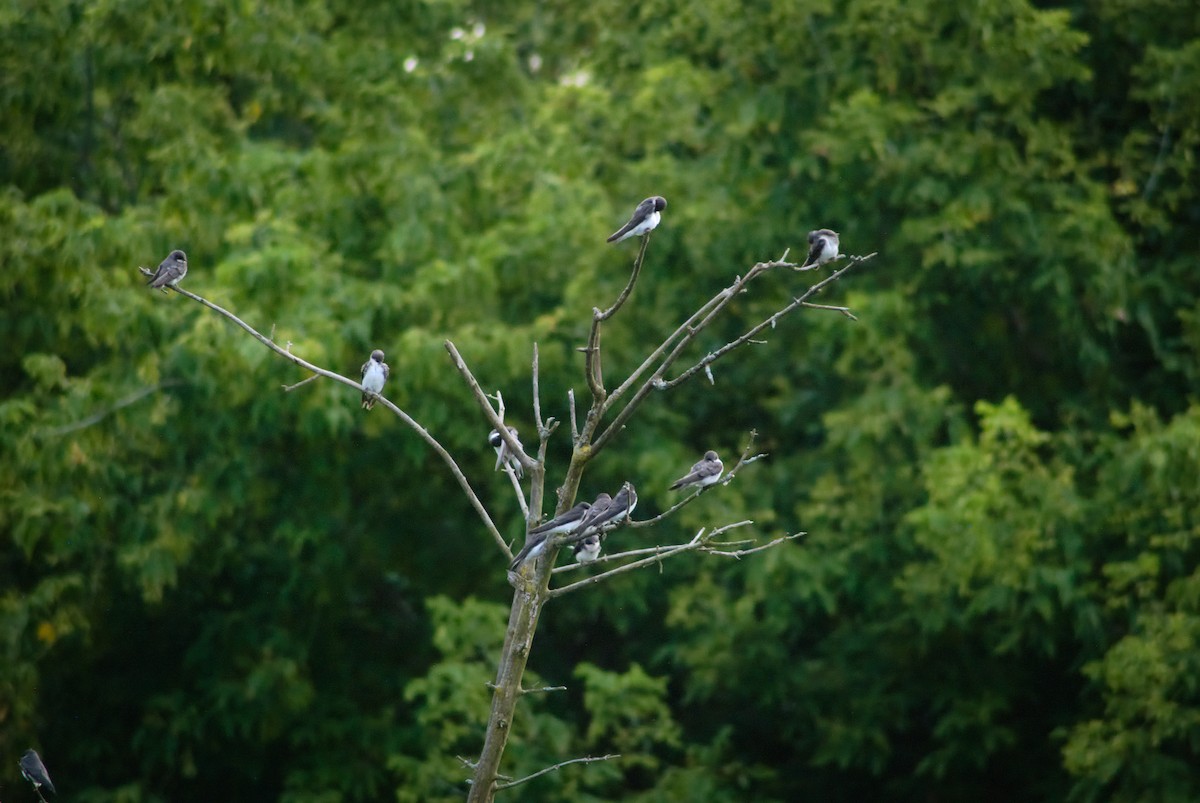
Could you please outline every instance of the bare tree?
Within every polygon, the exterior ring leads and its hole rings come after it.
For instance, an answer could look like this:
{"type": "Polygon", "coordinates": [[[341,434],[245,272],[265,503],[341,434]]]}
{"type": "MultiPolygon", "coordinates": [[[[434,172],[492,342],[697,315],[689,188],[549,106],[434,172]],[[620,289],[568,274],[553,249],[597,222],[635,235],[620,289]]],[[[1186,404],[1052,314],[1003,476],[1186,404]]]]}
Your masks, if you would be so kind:
{"type": "MultiPolygon", "coordinates": [[[[802,308],[833,311],[855,320],[848,307],[815,304],[809,300],[874,254],[846,257],[846,264],[812,285],[738,337],[675,370],[698,336],[759,278],[772,271],[803,268],[787,260],[787,251],[778,259],[759,263],[708,300],[672,331],[615,390],[608,391],[603,379],[601,337],[604,324],[616,316],[631,296],[641,272],[651,235],[643,235],[628,283],[608,309],[594,308],[587,344],[582,347],[585,377],[592,401],[579,422],[573,390],[568,392],[570,431],[573,449],[564,481],[557,490],[554,516],[572,508],[586,467],[604,451],[652,392],[668,392],[702,372],[712,383],[712,365],[746,344],[763,344],[765,332],[790,313],[802,308]]],[[[552,579],[579,568],[578,563],[555,568],[557,553],[580,536],[568,534],[548,537],[544,552],[508,573],[515,590],[506,633],[494,681],[492,706],[479,759],[465,762],[472,772],[468,801],[492,801],[498,791],[517,786],[566,766],[620,758],[614,755],[570,758],[519,779],[506,779],[498,772],[519,700],[524,694],[561,688],[523,689],[521,684],[543,607],[551,600],[608,581],[620,575],[689,553],[736,558],[773,548],[804,533],[783,534],[759,546],[743,548],[752,541],[717,541],[728,532],[753,524],[747,520],[701,530],[683,543],[636,549],[599,558],[594,564],[614,566],[577,581],[551,586],[552,579]]],[[[558,429],[559,421],[541,416],[538,347],[534,343],[531,374],[533,414],[537,435],[536,457],[529,454],[506,426],[503,395],[486,393],[453,342],[443,344],[489,426],[495,429],[529,480],[528,498],[511,465],[505,467],[526,518],[526,532],[541,522],[544,499],[545,461],[548,440],[558,429]]],[[[423,426],[381,394],[377,400],[410,427],[443,459],[508,565],[513,553],[453,457],[423,426]]],[[[283,390],[289,391],[320,377],[337,381],[361,393],[366,391],[358,381],[312,364],[255,330],[234,314],[176,285],[170,288],[229,319],[275,353],[311,372],[313,376],[283,390]]],[[[707,492],[731,484],[743,468],[765,456],[754,452],[755,432],[751,432],[737,461],[717,484],[697,489],[657,517],[641,521],[626,521],[624,526],[643,527],[659,523],[707,492]]]]}

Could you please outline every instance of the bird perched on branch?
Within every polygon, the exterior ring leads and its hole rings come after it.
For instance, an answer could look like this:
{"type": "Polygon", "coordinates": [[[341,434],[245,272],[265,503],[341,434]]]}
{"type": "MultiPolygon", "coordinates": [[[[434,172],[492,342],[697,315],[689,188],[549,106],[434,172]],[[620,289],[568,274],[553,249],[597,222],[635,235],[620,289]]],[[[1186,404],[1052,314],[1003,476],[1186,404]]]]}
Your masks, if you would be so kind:
{"type": "Polygon", "coordinates": [[[366,410],[372,409],[382,391],[384,384],[390,373],[388,365],[383,362],[385,354],[381,349],[374,349],[367,362],[361,367],[361,383],[364,389],[362,396],[362,408],[366,410]]]}
{"type": "Polygon", "coordinates": [[[32,783],[41,798],[40,788],[44,786],[53,793],[57,795],[55,788],[41,759],[36,751],[30,747],[19,760],[19,764],[23,777],[32,783]]]}
{"type": "Polygon", "coordinates": [[[637,506],[637,494],[631,482],[626,482],[614,498],[605,493],[601,493],[592,504],[590,509],[573,532],[571,540],[575,542],[582,541],[590,534],[602,534],[618,526],[627,519],[637,506]]]}
{"type": "MultiPolygon", "coordinates": [[[[511,468],[518,478],[523,478],[523,467],[519,458],[510,449],[498,430],[493,429],[489,434],[489,444],[495,449],[497,456],[495,470],[499,471],[502,467],[507,466],[511,468]]],[[[515,427],[507,427],[508,431],[519,446],[518,431],[515,427]]]]}
{"type": "Polygon", "coordinates": [[[526,560],[541,555],[544,551],[550,536],[570,532],[575,529],[583,516],[587,513],[591,506],[586,502],[581,502],[568,510],[528,532],[525,545],[514,558],[509,567],[510,571],[514,571],[526,560]]]}
{"type": "Polygon", "coordinates": [[[806,262],[797,270],[808,270],[816,268],[839,257],[839,237],[838,233],[828,229],[812,230],[808,235],[808,240],[810,247],[806,262]]]}
{"type": "Polygon", "coordinates": [[[666,200],[660,196],[652,196],[639,203],[629,221],[617,231],[607,238],[607,242],[612,243],[620,242],[631,237],[644,235],[658,226],[661,219],[661,213],[667,206],[666,200]]]}
{"type": "Polygon", "coordinates": [[[175,287],[185,277],[188,268],[186,254],[181,250],[175,249],[159,265],[148,281],[148,285],[154,289],[161,289],[163,293],[167,292],[167,286],[175,287]]]}
{"type": "Polygon", "coordinates": [[[705,452],[703,459],[693,465],[688,474],[674,482],[668,490],[675,490],[691,486],[706,487],[718,482],[723,472],[723,465],[717,453],[712,450],[705,452]]]}
{"type": "Polygon", "coordinates": [[[599,535],[595,534],[590,534],[581,541],[574,545],[574,556],[577,563],[589,563],[598,559],[601,551],[601,540],[599,535]]]}

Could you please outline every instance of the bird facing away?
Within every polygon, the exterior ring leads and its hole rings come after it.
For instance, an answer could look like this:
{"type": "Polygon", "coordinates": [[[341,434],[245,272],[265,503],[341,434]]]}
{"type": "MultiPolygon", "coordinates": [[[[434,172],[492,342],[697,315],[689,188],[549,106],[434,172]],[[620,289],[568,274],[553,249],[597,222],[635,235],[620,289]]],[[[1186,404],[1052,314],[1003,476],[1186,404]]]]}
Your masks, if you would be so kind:
{"type": "Polygon", "coordinates": [[[601,551],[601,541],[599,535],[595,534],[590,534],[581,541],[574,545],[574,556],[577,563],[589,563],[598,559],[601,551]]]}
{"type": "Polygon", "coordinates": [[[388,365],[383,362],[385,354],[381,349],[374,349],[366,363],[361,367],[361,383],[364,388],[362,395],[362,408],[366,410],[372,409],[376,402],[390,373],[388,365]]]}
{"type": "Polygon", "coordinates": [[[40,757],[36,751],[31,748],[26,751],[19,761],[19,765],[24,778],[31,782],[36,790],[44,786],[56,795],[56,790],[40,757]]]}
{"type": "Polygon", "coordinates": [[[630,515],[637,505],[637,495],[632,483],[626,482],[614,498],[602,492],[597,498],[572,534],[571,541],[576,542],[583,540],[586,536],[594,533],[601,534],[618,526],[630,515]]]}
{"type": "Polygon", "coordinates": [[[629,221],[617,231],[607,238],[607,242],[612,243],[620,242],[631,237],[644,235],[658,226],[661,219],[661,213],[667,206],[666,200],[660,196],[652,196],[639,203],[629,221]]]}
{"type": "Polygon", "coordinates": [[[590,507],[588,502],[581,502],[572,508],[529,531],[525,545],[518,553],[510,564],[509,570],[514,571],[526,560],[539,556],[544,552],[550,536],[569,532],[575,528],[580,520],[587,512],[590,507]]]}
{"type": "Polygon", "coordinates": [[[806,262],[797,270],[808,270],[816,268],[839,257],[839,237],[838,233],[828,229],[812,230],[808,235],[808,240],[810,247],[806,262]]]}
{"type": "Polygon", "coordinates": [[[159,265],[147,283],[151,288],[160,289],[166,294],[168,286],[175,287],[183,279],[187,272],[187,259],[184,251],[176,249],[172,251],[159,265]]]}
{"type": "Polygon", "coordinates": [[[712,450],[705,452],[703,459],[693,465],[688,474],[674,482],[668,490],[675,490],[689,486],[706,487],[718,482],[723,472],[723,465],[717,453],[712,450]]]}
{"type": "MultiPolygon", "coordinates": [[[[518,478],[523,478],[523,467],[520,460],[510,449],[498,430],[493,429],[489,434],[489,444],[495,449],[497,456],[495,470],[499,471],[505,466],[510,467],[518,478]]],[[[514,441],[520,445],[517,428],[508,426],[508,430],[514,441]]]]}

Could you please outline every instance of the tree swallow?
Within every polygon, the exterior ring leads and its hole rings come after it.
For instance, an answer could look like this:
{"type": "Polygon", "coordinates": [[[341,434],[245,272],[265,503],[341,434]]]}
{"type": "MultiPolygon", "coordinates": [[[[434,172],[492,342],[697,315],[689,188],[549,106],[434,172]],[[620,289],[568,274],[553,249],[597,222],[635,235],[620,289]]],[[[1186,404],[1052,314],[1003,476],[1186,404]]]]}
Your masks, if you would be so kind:
{"type": "Polygon", "coordinates": [[[639,203],[629,221],[617,231],[607,238],[607,242],[612,243],[620,242],[631,237],[644,235],[658,226],[661,218],[661,211],[667,207],[667,201],[662,196],[652,196],[639,203]]]}
{"type": "Polygon", "coordinates": [[[813,230],[807,235],[810,248],[806,262],[797,270],[808,270],[816,268],[838,257],[839,241],[838,233],[828,229],[813,230]]]}
{"type": "Polygon", "coordinates": [[[702,460],[694,464],[688,474],[674,482],[668,490],[675,490],[689,486],[697,486],[701,488],[715,484],[721,477],[723,470],[723,465],[717,453],[710,449],[705,454],[702,460]]]}
{"type": "Polygon", "coordinates": [[[44,786],[57,795],[55,788],[41,759],[35,750],[31,748],[26,751],[19,761],[19,765],[23,776],[34,785],[35,791],[44,786]]]}
{"type": "Polygon", "coordinates": [[[376,402],[390,373],[388,365],[384,361],[384,352],[379,349],[374,349],[366,363],[361,367],[361,383],[364,389],[362,396],[362,408],[366,410],[372,409],[376,402]]]}
{"type": "Polygon", "coordinates": [[[161,289],[165,294],[168,286],[174,287],[183,279],[187,272],[187,259],[184,251],[175,249],[160,264],[148,282],[150,288],[161,289]]]}
{"type": "Polygon", "coordinates": [[[597,498],[572,534],[571,541],[579,542],[592,533],[603,533],[620,525],[636,507],[637,495],[632,483],[625,482],[615,498],[602,492],[597,498]]]}
{"type": "Polygon", "coordinates": [[[599,557],[601,550],[601,543],[599,535],[595,534],[590,534],[581,541],[574,545],[574,554],[575,560],[579,563],[589,563],[594,561],[599,557]]]}
{"type": "MultiPolygon", "coordinates": [[[[489,434],[489,444],[495,449],[497,456],[495,470],[499,471],[505,465],[510,466],[518,478],[523,478],[523,467],[519,458],[510,452],[507,444],[498,431],[494,429],[489,434]]],[[[520,445],[518,438],[518,430],[514,427],[508,427],[509,432],[514,440],[520,445]]]]}
{"type": "Polygon", "coordinates": [[[582,502],[558,516],[532,529],[528,532],[525,545],[522,549],[514,558],[509,567],[510,571],[515,571],[525,560],[539,556],[543,553],[550,536],[565,533],[572,531],[591,506],[586,502],[582,502]]]}

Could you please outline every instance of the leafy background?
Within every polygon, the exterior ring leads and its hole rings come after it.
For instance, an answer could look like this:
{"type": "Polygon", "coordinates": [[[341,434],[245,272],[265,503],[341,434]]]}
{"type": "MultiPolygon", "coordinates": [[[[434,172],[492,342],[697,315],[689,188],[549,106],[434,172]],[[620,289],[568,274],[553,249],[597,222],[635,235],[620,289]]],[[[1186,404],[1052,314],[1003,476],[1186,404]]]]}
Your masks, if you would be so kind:
{"type": "MultiPolygon", "coordinates": [[[[880,0],[409,3],[14,0],[0,9],[0,744],[0,794],[30,800],[16,758],[37,745],[63,795],[79,802],[459,800],[467,773],[455,757],[477,754],[509,596],[501,559],[439,460],[387,413],[362,414],[354,393],[328,382],[280,392],[303,375],[203,308],[146,290],[136,270],[180,246],[190,255],[187,287],[231,309],[312,361],[349,374],[378,346],[393,368],[388,393],[455,452],[505,533],[518,539],[521,516],[485,442],[485,427],[441,348],[452,337],[488,388],[504,390],[513,423],[530,433],[528,359],[539,342],[545,412],[565,420],[567,389],[585,392],[579,353],[591,307],[611,299],[626,279],[631,250],[602,243],[644,195],[671,201],[632,302],[604,335],[610,383],[694,307],[758,260],[801,251],[809,228],[835,227],[848,253],[881,252],[824,297],[854,307],[860,321],[810,310],[669,398],[654,397],[583,484],[587,496],[634,478],[649,513],[670,501],[664,486],[708,447],[732,456],[755,427],[770,458],[659,529],[618,536],[667,544],[705,526],[751,517],[761,538],[803,528],[805,539],[741,562],[684,559],[563,600],[544,616],[526,682],[569,685],[568,693],[525,698],[504,763],[513,777],[583,753],[621,752],[622,761],[564,769],[521,788],[519,800],[1194,800],[1200,797],[1200,309],[1196,235],[1200,228],[1200,13],[1194,3],[880,0]]],[[[802,276],[771,276],[696,348],[696,357],[792,297],[802,276]]],[[[550,483],[560,480],[568,447],[561,432],[551,446],[550,483]]]]}

